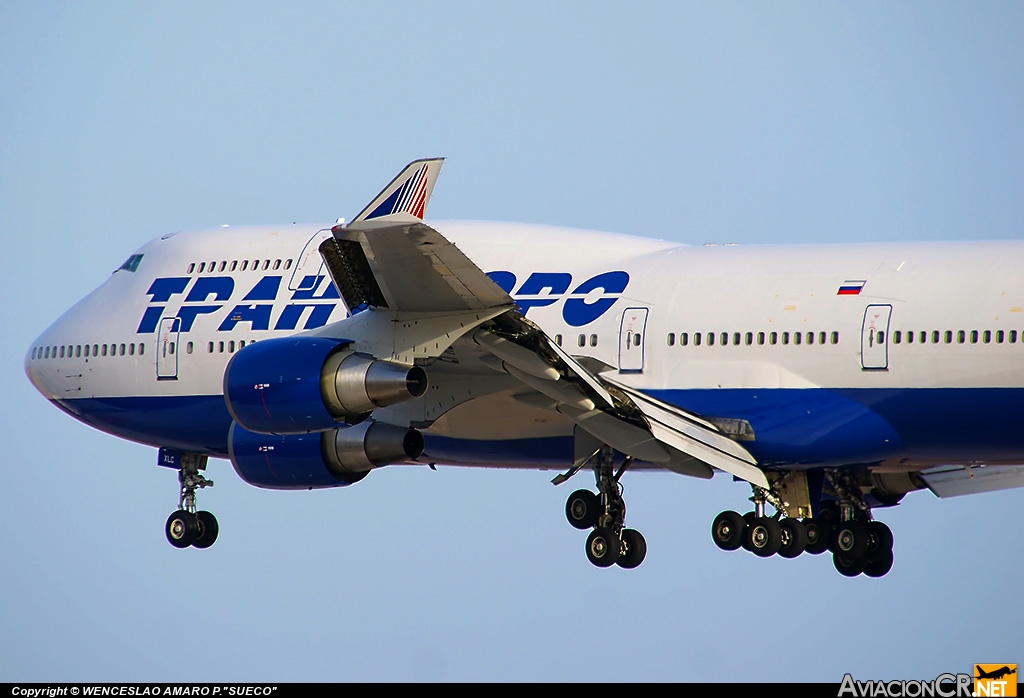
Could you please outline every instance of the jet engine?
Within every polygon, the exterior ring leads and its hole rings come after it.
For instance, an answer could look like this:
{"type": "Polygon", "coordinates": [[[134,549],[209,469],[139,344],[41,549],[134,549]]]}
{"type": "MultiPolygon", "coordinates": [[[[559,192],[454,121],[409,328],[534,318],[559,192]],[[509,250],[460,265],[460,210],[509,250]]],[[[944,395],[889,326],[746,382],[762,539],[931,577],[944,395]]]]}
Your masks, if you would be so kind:
{"type": "Polygon", "coordinates": [[[236,473],[246,482],[255,486],[270,489],[308,489],[343,486],[357,482],[375,467],[414,460],[422,454],[425,440],[418,430],[367,420],[358,424],[311,434],[282,435],[254,433],[233,422],[229,434],[229,456],[236,473]]]}
{"type": "Polygon", "coordinates": [[[250,432],[269,434],[305,434],[339,427],[339,422],[355,422],[374,410],[422,396],[429,385],[424,369],[377,359],[347,350],[347,341],[328,338],[293,336],[266,340],[249,345],[234,355],[224,372],[224,394],[228,409],[235,422],[250,432]]]}

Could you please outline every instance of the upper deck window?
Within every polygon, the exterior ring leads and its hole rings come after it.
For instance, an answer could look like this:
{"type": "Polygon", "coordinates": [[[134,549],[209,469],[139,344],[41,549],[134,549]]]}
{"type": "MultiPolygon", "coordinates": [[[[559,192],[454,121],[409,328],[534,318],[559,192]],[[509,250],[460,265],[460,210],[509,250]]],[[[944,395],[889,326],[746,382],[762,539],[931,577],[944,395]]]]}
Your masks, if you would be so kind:
{"type": "Polygon", "coordinates": [[[143,257],[143,254],[133,254],[115,271],[119,271],[123,270],[131,272],[135,272],[139,266],[143,257]]]}

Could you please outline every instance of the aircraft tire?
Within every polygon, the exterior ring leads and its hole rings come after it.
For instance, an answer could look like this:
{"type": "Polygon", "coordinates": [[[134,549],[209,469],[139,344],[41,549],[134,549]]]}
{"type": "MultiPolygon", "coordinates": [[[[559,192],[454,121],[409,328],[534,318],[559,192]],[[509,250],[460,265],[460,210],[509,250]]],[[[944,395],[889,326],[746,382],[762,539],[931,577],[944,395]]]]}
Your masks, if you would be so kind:
{"type": "Polygon", "coordinates": [[[190,546],[198,534],[198,523],[195,515],[187,511],[177,510],[170,515],[165,525],[165,534],[171,545],[177,548],[185,548],[190,546]]]}
{"type": "Polygon", "coordinates": [[[891,549],[886,550],[882,549],[868,559],[864,570],[864,574],[869,577],[876,578],[883,577],[891,570],[894,560],[894,556],[891,549]]]}
{"type": "Polygon", "coordinates": [[[779,549],[778,554],[782,557],[790,559],[797,557],[804,552],[807,546],[807,532],[803,525],[799,520],[792,518],[784,518],[779,523],[780,529],[782,533],[782,543],[779,549]]]}
{"type": "Polygon", "coordinates": [[[824,552],[828,549],[832,531],[832,524],[827,520],[819,518],[804,518],[803,523],[807,537],[806,552],[814,555],[818,555],[824,552]]]}
{"type": "Polygon", "coordinates": [[[864,572],[867,565],[867,560],[863,557],[851,558],[839,553],[833,553],[833,563],[837,571],[844,576],[849,577],[855,577],[864,572]]]}
{"type": "Polygon", "coordinates": [[[566,501],[566,518],[572,526],[580,530],[592,528],[596,525],[600,514],[600,501],[597,495],[585,488],[572,493],[566,501]]]}
{"type": "Polygon", "coordinates": [[[723,511],[714,519],[711,531],[713,540],[720,549],[728,551],[736,550],[742,546],[747,523],[741,515],[733,511],[723,511]]]}
{"type": "MultiPolygon", "coordinates": [[[[752,524],[756,517],[756,513],[752,511],[742,515],[747,528],[752,524]]],[[[753,549],[749,545],[748,537],[744,533],[741,543],[741,547],[749,552],[753,552],[753,549]]]]}
{"type": "Polygon", "coordinates": [[[616,564],[625,569],[632,569],[638,567],[645,559],[647,548],[645,539],[640,532],[633,529],[623,529],[621,538],[622,546],[616,564]]]}
{"type": "Polygon", "coordinates": [[[782,541],[781,529],[779,523],[774,519],[767,517],[756,518],[746,529],[745,543],[754,554],[760,557],[770,557],[779,551],[782,541]]]}
{"type": "Polygon", "coordinates": [[[197,535],[191,544],[194,547],[202,549],[209,548],[217,539],[219,531],[219,526],[217,520],[213,514],[207,511],[197,511],[196,516],[198,527],[197,535]]]}
{"type": "Polygon", "coordinates": [[[832,538],[833,553],[849,559],[862,558],[867,551],[869,540],[868,530],[862,523],[855,521],[848,521],[839,524],[835,527],[832,538]]]}
{"type": "Polygon", "coordinates": [[[597,527],[588,537],[586,544],[586,554],[591,563],[599,567],[609,567],[615,564],[619,557],[621,546],[618,536],[609,528],[597,527]]]}
{"type": "Polygon", "coordinates": [[[891,529],[885,523],[878,521],[872,521],[867,523],[867,530],[870,536],[868,551],[869,555],[876,555],[883,551],[892,551],[894,541],[891,529]]]}

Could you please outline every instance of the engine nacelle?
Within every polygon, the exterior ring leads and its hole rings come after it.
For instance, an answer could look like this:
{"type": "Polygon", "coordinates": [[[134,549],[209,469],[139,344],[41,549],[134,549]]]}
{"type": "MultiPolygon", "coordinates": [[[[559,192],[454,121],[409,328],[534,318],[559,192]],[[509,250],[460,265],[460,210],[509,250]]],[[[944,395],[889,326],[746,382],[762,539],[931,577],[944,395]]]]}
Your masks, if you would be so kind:
{"type": "Polygon", "coordinates": [[[423,435],[417,430],[367,420],[359,424],[312,434],[281,435],[254,433],[233,422],[229,434],[229,454],[234,469],[242,480],[257,487],[273,489],[310,489],[343,486],[359,482],[371,469],[385,465],[413,460],[422,454],[424,446],[423,435]]]}
{"type": "Polygon", "coordinates": [[[224,400],[234,421],[250,432],[270,434],[303,434],[335,428],[343,421],[355,421],[378,407],[384,407],[422,396],[428,388],[427,376],[423,368],[405,366],[346,351],[346,341],[322,337],[292,336],[253,343],[236,353],[224,370],[224,400]]]}

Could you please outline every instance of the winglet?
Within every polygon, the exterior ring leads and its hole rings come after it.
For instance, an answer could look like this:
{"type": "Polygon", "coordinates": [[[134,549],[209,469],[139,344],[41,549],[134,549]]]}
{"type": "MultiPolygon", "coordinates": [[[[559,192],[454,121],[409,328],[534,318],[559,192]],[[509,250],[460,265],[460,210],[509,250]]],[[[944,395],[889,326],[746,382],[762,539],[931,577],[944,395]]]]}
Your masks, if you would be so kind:
{"type": "Polygon", "coordinates": [[[352,223],[363,221],[403,221],[422,220],[444,158],[414,160],[408,165],[353,219],[352,223]]]}

